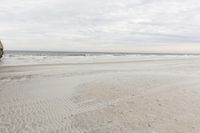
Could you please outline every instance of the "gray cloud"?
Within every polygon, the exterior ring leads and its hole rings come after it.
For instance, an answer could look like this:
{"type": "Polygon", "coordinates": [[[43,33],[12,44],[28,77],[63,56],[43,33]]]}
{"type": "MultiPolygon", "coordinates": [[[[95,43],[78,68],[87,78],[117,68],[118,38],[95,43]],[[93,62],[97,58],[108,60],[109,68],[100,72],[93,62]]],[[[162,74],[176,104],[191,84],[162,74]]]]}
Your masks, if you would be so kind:
{"type": "Polygon", "coordinates": [[[166,46],[166,44],[173,47],[176,44],[184,44],[188,43],[188,48],[192,43],[192,46],[198,46],[200,42],[200,17],[200,4],[199,0],[98,0],[37,0],[39,1],[31,0],[26,1],[24,0],[1,0],[0,9],[0,38],[5,42],[7,49],[23,49],[46,50],[97,50],[95,51],[104,50],[123,50],[138,49],[138,47],[144,48],[146,45],[154,47],[166,46]]]}

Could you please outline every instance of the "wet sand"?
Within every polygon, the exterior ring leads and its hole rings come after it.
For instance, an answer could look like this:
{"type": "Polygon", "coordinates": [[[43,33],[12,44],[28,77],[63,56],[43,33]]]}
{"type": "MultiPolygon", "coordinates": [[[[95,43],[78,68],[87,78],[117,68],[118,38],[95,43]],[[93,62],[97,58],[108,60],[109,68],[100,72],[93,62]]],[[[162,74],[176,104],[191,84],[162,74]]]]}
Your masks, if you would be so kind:
{"type": "Polygon", "coordinates": [[[186,59],[177,59],[137,61],[129,61],[125,62],[121,61],[104,63],[76,64],[45,65],[13,66],[8,67],[4,66],[0,67],[0,133],[200,133],[200,58],[188,58],[186,59]]]}

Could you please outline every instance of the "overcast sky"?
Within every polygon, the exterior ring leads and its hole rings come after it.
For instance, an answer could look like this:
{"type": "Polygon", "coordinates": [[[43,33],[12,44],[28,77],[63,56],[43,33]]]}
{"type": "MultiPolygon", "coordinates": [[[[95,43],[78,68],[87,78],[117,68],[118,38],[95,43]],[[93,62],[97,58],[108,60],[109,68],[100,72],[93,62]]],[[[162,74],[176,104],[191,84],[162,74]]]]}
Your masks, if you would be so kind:
{"type": "Polygon", "coordinates": [[[193,51],[200,51],[200,0],[0,0],[0,38],[7,49],[49,50],[86,51],[156,51],[193,51]]]}

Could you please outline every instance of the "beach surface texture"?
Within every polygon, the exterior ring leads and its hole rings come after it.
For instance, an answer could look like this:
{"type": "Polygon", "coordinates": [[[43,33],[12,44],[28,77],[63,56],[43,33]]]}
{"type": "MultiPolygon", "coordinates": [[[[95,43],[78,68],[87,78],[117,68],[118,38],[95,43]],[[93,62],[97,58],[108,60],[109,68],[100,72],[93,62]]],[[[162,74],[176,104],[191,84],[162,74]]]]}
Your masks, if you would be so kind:
{"type": "Polygon", "coordinates": [[[116,60],[111,62],[105,61],[106,62],[92,63],[51,64],[47,65],[37,64],[34,65],[0,66],[0,133],[200,133],[200,57],[189,57],[185,58],[162,58],[151,60],[136,60],[130,61],[116,60]]]}

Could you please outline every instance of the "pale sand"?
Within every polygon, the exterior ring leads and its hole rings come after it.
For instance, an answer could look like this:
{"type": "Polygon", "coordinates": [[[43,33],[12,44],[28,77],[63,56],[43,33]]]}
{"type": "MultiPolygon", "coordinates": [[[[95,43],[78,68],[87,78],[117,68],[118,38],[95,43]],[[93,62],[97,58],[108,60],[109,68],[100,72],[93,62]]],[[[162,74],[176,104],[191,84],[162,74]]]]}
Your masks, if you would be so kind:
{"type": "Polygon", "coordinates": [[[200,133],[200,58],[191,58],[186,59],[176,59],[145,61],[105,63],[95,64],[53,65],[17,66],[9,67],[0,67],[0,133],[200,133]]]}

